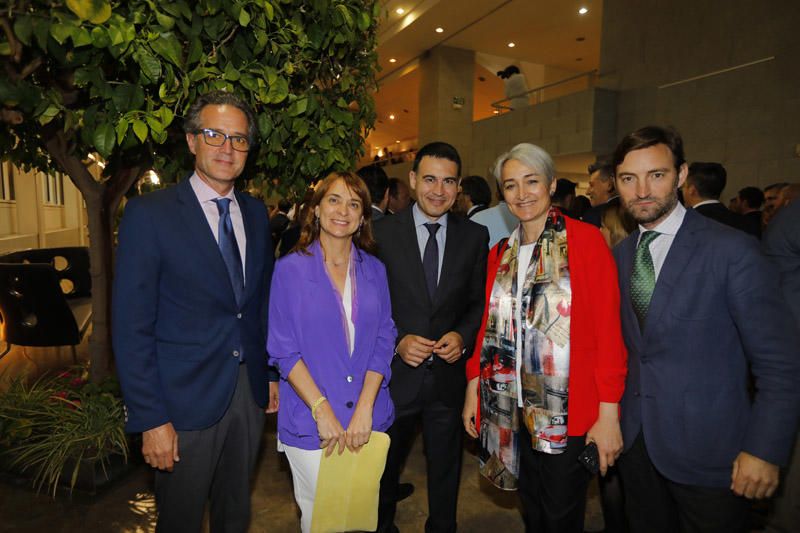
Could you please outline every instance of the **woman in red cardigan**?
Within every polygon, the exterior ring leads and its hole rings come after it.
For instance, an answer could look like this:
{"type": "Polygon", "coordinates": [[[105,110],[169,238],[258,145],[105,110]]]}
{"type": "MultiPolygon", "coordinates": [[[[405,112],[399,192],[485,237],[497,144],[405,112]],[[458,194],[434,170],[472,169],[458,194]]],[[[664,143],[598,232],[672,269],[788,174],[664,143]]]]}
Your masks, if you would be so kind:
{"type": "Polygon", "coordinates": [[[498,158],[493,169],[508,207],[521,223],[506,241],[500,241],[489,253],[485,312],[473,355],[467,363],[468,385],[463,416],[466,431],[473,437],[480,437],[480,472],[501,489],[519,489],[527,531],[582,532],[587,487],[592,475],[577,459],[590,441],[598,447],[601,474],[614,463],[623,448],[617,405],[622,395],[626,371],[626,354],[620,329],[618,284],[615,264],[601,233],[593,226],[566,217],[551,204],[550,195],[555,191],[554,166],[549,154],[537,146],[523,142],[498,158]]]}

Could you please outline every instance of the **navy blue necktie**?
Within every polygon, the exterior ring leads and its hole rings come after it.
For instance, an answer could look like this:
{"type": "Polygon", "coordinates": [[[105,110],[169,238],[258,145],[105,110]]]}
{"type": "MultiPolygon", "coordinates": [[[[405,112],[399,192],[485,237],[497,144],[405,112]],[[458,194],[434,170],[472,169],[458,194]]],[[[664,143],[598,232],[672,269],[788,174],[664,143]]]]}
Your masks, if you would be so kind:
{"type": "Polygon", "coordinates": [[[230,207],[231,199],[227,198],[213,199],[217,205],[219,213],[218,243],[222,256],[227,268],[237,304],[241,303],[244,287],[244,280],[242,262],[230,215],[230,207]]]}
{"type": "Polygon", "coordinates": [[[436,234],[441,225],[437,223],[426,223],[424,225],[430,234],[425,247],[423,255],[423,267],[429,296],[432,302],[434,297],[438,283],[439,252],[436,234]]]}

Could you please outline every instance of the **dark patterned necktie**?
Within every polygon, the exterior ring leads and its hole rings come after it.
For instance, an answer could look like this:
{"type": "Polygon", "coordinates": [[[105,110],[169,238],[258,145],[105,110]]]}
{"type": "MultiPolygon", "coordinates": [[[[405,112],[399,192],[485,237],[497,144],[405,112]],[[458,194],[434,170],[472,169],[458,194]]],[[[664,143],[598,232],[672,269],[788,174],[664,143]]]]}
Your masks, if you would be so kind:
{"type": "Polygon", "coordinates": [[[227,268],[237,304],[241,302],[244,286],[244,279],[243,275],[242,262],[230,215],[230,207],[231,199],[227,198],[220,198],[212,200],[217,204],[219,215],[218,238],[218,243],[222,256],[227,268]]]}
{"type": "Polygon", "coordinates": [[[440,227],[440,223],[426,223],[424,225],[430,234],[425,247],[423,255],[423,266],[429,297],[433,300],[438,283],[439,250],[436,234],[440,227]]]}
{"type": "Polygon", "coordinates": [[[661,234],[654,231],[645,231],[641,236],[635,254],[631,279],[631,298],[633,307],[638,319],[641,331],[643,330],[647,313],[655,286],[656,281],[654,265],[649,248],[650,243],[661,234]]]}

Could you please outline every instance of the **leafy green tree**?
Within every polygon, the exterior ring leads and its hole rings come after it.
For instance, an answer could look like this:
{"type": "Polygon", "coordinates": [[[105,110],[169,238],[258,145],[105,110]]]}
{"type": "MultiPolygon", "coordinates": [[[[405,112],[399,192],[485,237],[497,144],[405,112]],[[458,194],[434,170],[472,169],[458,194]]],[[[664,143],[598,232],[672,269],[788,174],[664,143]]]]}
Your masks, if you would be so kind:
{"type": "Polygon", "coordinates": [[[93,285],[93,332],[89,345],[94,380],[110,373],[109,303],[112,263],[114,215],[124,195],[151,167],[166,181],[184,176],[191,170],[179,121],[197,95],[213,89],[228,89],[242,94],[256,110],[261,142],[250,154],[247,173],[262,189],[301,193],[309,179],[329,170],[352,168],[375,117],[370,91],[375,88],[378,5],[374,0],[125,0],[6,0],[0,14],[0,64],[0,155],[22,167],[64,171],[81,192],[87,205],[93,285]],[[99,178],[91,175],[89,154],[99,154],[106,163],[99,178]]]}

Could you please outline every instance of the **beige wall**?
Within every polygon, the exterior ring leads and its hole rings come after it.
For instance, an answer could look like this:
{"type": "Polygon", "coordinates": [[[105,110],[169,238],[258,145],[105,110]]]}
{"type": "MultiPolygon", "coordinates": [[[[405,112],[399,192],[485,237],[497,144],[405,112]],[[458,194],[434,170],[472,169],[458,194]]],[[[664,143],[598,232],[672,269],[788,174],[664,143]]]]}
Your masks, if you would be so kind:
{"type": "Polygon", "coordinates": [[[675,126],[683,136],[688,161],[718,161],[728,169],[728,184],[722,199],[727,198],[746,185],[764,186],[777,181],[800,181],[800,159],[795,152],[800,139],[800,40],[796,31],[800,24],[800,2],[793,0],[670,0],[605,0],[600,68],[608,81],[608,87],[619,91],[617,137],[650,123],[675,126]],[[771,57],[776,59],[664,88],[669,84],[771,57]]]}
{"type": "Polygon", "coordinates": [[[7,163],[3,163],[8,174],[14,182],[15,194],[15,201],[0,201],[0,253],[29,248],[37,248],[87,245],[85,216],[81,195],[68,178],[64,176],[63,193],[64,206],[45,205],[41,177],[33,172],[25,172],[7,163]]]}

